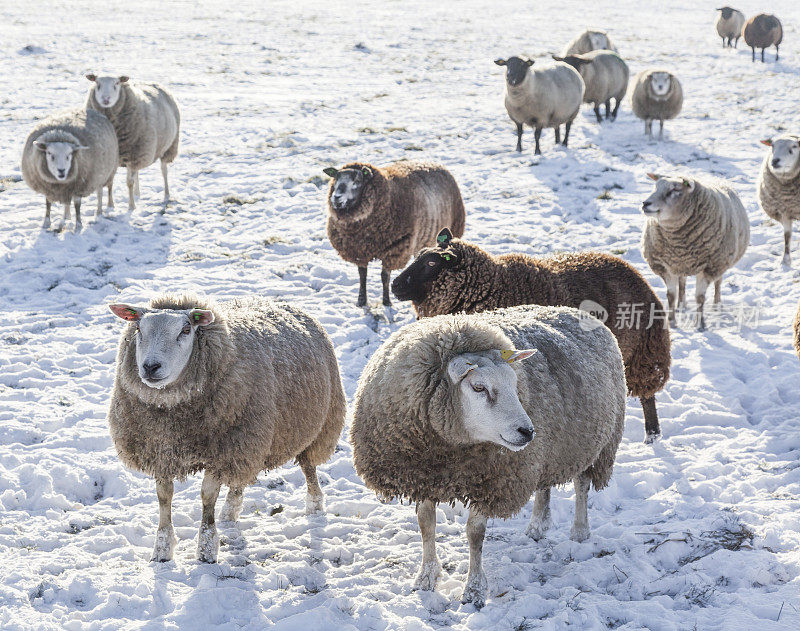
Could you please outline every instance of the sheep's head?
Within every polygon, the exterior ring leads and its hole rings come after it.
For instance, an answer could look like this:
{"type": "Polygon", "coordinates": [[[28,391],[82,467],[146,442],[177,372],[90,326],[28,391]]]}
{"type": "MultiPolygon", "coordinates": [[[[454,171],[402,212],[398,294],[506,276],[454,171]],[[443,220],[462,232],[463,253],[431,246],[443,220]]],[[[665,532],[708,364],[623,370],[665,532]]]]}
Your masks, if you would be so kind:
{"type": "Polygon", "coordinates": [[[460,354],[451,359],[447,366],[448,377],[454,392],[454,397],[460,405],[464,435],[461,442],[468,443],[491,442],[515,451],[523,449],[534,437],[534,425],[520,402],[517,387],[517,375],[511,363],[531,357],[536,350],[490,350],[481,352],[460,354]]]}
{"type": "Polygon", "coordinates": [[[670,72],[658,71],[650,74],[649,82],[650,84],[650,88],[653,94],[658,97],[665,97],[670,91],[672,83],[670,72]]]}
{"type": "Polygon", "coordinates": [[[449,228],[444,228],[437,237],[437,243],[436,247],[423,248],[412,263],[396,277],[392,284],[392,291],[397,298],[402,301],[411,300],[415,302],[421,302],[427,297],[433,284],[445,270],[454,268],[459,263],[460,257],[453,249],[451,243],[453,236],[449,228]]]}
{"type": "Polygon", "coordinates": [[[593,50],[600,50],[609,48],[609,44],[607,35],[603,32],[597,31],[588,31],[588,37],[593,50]]]}
{"type": "Polygon", "coordinates": [[[340,169],[331,167],[324,169],[324,173],[333,179],[328,194],[329,203],[330,207],[337,216],[353,218],[363,218],[354,216],[365,189],[375,175],[373,169],[365,164],[358,166],[351,166],[340,169]]]}
{"type": "Polygon", "coordinates": [[[721,12],[721,15],[724,20],[727,20],[731,18],[733,14],[734,9],[726,6],[726,7],[717,8],[716,10],[721,12]]]}
{"type": "Polygon", "coordinates": [[[178,379],[188,364],[194,345],[197,329],[210,324],[214,321],[213,311],[202,309],[170,310],[159,310],[133,306],[125,304],[112,304],[108,307],[115,315],[127,321],[136,323],[136,360],[140,379],[146,385],[152,388],[164,388],[178,379]]]}
{"type": "Polygon", "coordinates": [[[518,86],[523,82],[529,71],[529,69],[535,62],[527,57],[521,57],[513,56],[506,59],[496,59],[494,63],[497,65],[506,67],[506,81],[509,86],[518,86]]]}
{"type": "Polygon", "coordinates": [[[647,175],[655,182],[655,191],[642,203],[642,213],[647,216],[655,218],[659,222],[679,219],[683,211],[682,201],[695,190],[695,181],[689,178],[675,177],[666,177],[651,173],[647,175]]]}
{"type": "Polygon", "coordinates": [[[98,104],[104,108],[111,108],[116,104],[119,99],[123,83],[127,83],[130,77],[124,76],[115,77],[111,76],[105,76],[99,77],[93,74],[87,74],[85,77],[96,85],[93,85],[95,98],[98,104]]]}
{"type": "Polygon", "coordinates": [[[769,146],[771,150],[767,164],[769,169],[774,175],[780,179],[791,179],[800,175],[800,136],[789,135],[787,134],[774,139],[761,140],[762,144],[769,146]]]}
{"type": "Polygon", "coordinates": [[[556,61],[562,62],[567,64],[571,66],[580,73],[580,70],[582,66],[592,63],[592,60],[586,58],[581,55],[568,55],[564,57],[553,55],[552,58],[556,61]]]}
{"type": "Polygon", "coordinates": [[[34,142],[35,149],[44,154],[48,170],[55,179],[60,182],[65,182],[70,178],[74,154],[79,151],[87,149],[87,147],[76,143],[64,141],[48,141],[38,140],[34,142]]]}

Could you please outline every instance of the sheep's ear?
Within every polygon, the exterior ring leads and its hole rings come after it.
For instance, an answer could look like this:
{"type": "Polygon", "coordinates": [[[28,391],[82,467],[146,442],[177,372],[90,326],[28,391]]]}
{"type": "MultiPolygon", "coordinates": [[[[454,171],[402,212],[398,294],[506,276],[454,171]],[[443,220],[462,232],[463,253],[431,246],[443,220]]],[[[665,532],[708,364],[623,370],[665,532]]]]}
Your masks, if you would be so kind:
{"type": "Polygon", "coordinates": [[[529,58],[523,58],[523,61],[529,66],[535,65],[534,64],[534,60],[533,60],[529,58]]]}
{"type": "Polygon", "coordinates": [[[647,173],[647,177],[654,181],[657,181],[662,178],[662,176],[654,173],[647,173]]]}
{"type": "Polygon", "coordinates": [[[558,56],[556,55],[552,55],[552,59],[556,61],[565,61],[565,57],[558,56]]]}
{"type": "Polygon", "coordinates": [[[33,142],[33,144],[37,150],[44,152],[46,151],[47,147],[47,143],[43,141],[37,141],[39,140],[33,142]]]}
{"type": "Polygon", "coordinates": [[[204,309],[193,309],[188,314],[191,323],[196,326],[205,326],[214,322],[215,318],[214,314],[212,311],[204,309]]]}
{"type": "Polygon", "coordinates": [[[373,171],[370,167],[366,166],[362,166],[361,171],[362,175],[367,179],[371,179],[374,175],[373,171]]]}
{"type": "Polygon", "coordinates": [[[118,81],[121,83],[125,83],[129,81],[129,77],[124,75],[118,77],[118,81]]]}
{"type": "Polygon", "coordinates": [[[89,73],[91,74],[86,74],[85,77],[88,80],[92,82],[95,82],[97,78],[98,77],[94,74],[93,74],[89,73]]]}
{"type": "Polygon", "coordinates": [[[533,349],[517,350],[514,349],[510,350],[498,350],[494,351],[499,355],[500,359],[510,364],[519,361],[529,358],[537,352],[537,349],[533,349]]]}
{"type": "Polygon", "coordinates": [[[80,145],[73,145],[75,151],[85,150],[89,148],[88,146],[80,145]]]}
{"type": "Polygon", "coordinates": [[[336,178],[339,172],[336,168],[330,167],[323,169],[323,173],[327,175],[332,178],[336,178]]]}
{"type": "Polygon", "coordinates": [[[148,311],[144,308],[120,303],[109,304],[110,311],[120,318],[127,321],[138,321],[148,311]]]}
{"type": "Polygon", "coordinates": [[[767,139],[760,140],[761,144],[771,147],[773,143],[771,138],[767,139]]]}
{"type": "Polygon", "coordinates": [[[506,64],[506,60],[501,58],[499,58],[494,60],[494,63],[499,66],[505,66],[506,64]]]}
{"type": "Polygon", "coordinates": [[[459,355],[450,360],[447,368],[449,376],[453,384],[457,384],[471,371],[478,367],[473,363],[467,360],[463,355],[459,355]]]}
{"type": "Polygon", "coordinates": [[[693,180],[688,179],[684,178],[682,181],[683,187],[688,191],[690,192],[694,190],[695,186],[695,184],[693,180]]]}
{"type": "Polygon", "coordinates": [[[446,227],[441,230],[436,238],[436,242],[438,247],[443,248],[447,247],[450,243],[453,237],[452,233],[448,227],[446,227]]]}

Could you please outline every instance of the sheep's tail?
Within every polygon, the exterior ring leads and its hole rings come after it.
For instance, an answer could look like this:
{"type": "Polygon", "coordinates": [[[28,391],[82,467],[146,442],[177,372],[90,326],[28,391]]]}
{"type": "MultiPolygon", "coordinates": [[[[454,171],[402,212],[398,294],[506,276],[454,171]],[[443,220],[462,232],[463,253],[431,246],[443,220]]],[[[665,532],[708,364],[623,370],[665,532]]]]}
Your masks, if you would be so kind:
{"type": "Polygon", "coordinates": [[[624,421],[619,424],[618,436],[615,436],[601,451],[596,460],[586,472],[591,478],[592,485],[596,491],[603,489],[608,483],[612,474],[617,450],[620,442],[624,421]]]}
{"type": "Polygon", "coordinates": [[[346,401],[338,371],[335,371],[331,397],[328,409],[328,413],[316,438],[302,453],[308,463],[314,466],[318,466],[326,462],[334,453],[343,429],[346,412],[346,401]]]}
{"type": "Polygon", "coordinates": [[[626,379],[629,395],[635,396],[644,400],[653,398],[656,392],[662,389],[669,378],[671,362],[671,346],[669,329],[664,317],[665,313],[661,302],[652,292],[651,297],[655,315],[650,323],[647,317],[643,318],[642,326],[646,327],[639,339],[639,343],[627,359],[625,369],[626,379]]]}

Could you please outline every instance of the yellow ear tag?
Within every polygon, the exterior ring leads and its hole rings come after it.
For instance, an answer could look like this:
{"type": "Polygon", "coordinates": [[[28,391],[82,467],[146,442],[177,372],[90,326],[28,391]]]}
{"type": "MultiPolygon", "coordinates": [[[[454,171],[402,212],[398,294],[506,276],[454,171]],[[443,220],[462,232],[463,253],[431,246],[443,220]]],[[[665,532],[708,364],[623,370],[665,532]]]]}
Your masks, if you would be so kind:
{"type": "Polygon", "coordinates": [[[516,352],[515,350],[499,350],[501,357],[504,361],[510,363],[514,362],[512,358],[516,352]]]}

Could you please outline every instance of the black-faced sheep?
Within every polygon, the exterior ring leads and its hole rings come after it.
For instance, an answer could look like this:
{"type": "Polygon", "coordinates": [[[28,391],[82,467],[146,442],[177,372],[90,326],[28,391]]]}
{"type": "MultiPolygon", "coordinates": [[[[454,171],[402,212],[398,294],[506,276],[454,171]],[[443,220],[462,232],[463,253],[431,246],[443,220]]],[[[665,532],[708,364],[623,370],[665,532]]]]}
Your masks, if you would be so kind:
{"type": "Polygon", "coordinates": [[[112,185],[118,162],[118,146],[113,127],[106,117],[94,111],[70,110],[49,117],[37,124],[27,138],[22,154],[21,167],[23,178],[30,188],[46,197],[46,210],[43,229],[49,228],[52,202],[64,203],[64,220],[70,219],[70,204],[74,203],[76,216],[75,231],[81,230],[81,198],[93,193],[97,193],[97,215],[102,215],[102,187],[107,186],[109,205],[113,207],[112,194],[112,185]]]}
{"type": "Polygon", "coordinates": [[[756,59],[755,52],[756,48],[761,48],[761,61],[764,62],[764,56],[766,48],[774,45],[776,49],[776,62],[779,58],[779,47],[782,41],[783,34],[782,27],[780,20],[773,15],[762,13],[750,18],[744,26],[742,33],[746,44],[751,47],[752,53],[752,60],[754,63],[756,59]]]}
{"type": "MultiPolygon", "coordinates": [[[[625,383],[621,354],[611,331],[593,319],[594,326],[585,326],[587,316],[574,309],[527,306],[487,313],[427,318],[408,325],[393,334],[371,358],[360,379],[355,398],[351,436],[355,469],[367,486],[383,498],[403,498],[416,503],[423,548],[421,568],[415,584],[418,589],[433,590],[441,567],[435,553],[435,504],[461,502],[470,507],[466,528],[470,551],[469,571],[462,600],[480,607],[486,602],[487,581],[480,562],[487,518],[514,516],[527,502],[533,492],[574,480],[576,499],[575,521],[570,535],[579,542],[590,536],[586,503],[591,482],[598,491],[608,484],[624,427],[625,383]]],[[[537,503],[531,521],[535,528],[544,517],[537,503]]]]}
{"type": "Polygon", "coordinates": [[[598,124],[602,120],[599,110],[600,104],[605,104],[605,118],[615,120],[617,115],[620,104],[627,91],[629,76],[629,70],[627,65],[617,53],[605,50],[596,50],[580,55],[568,55],[564,57],[552,57],[557,61],[567,63],[578,71],[584,81],[585,87],[583,102],[592,103],[598,124]],[[612,113],[610,105],[611,98],[615,98],[615,106],[612,113]]]}
{"type": "Polygon", "coordinates": [[[669,332],[665,322],[662,304],[640,273],[619,257],[601,253],[588,252],[536,258],[523,254],[491,255],[473,244],[457,239],[443,231],[435,248],[422,249],[412,264],[395,279],[392,290],[400,300],[412,300],[417,314],[422,317],[463,312],[473,313],[526,304],[578,307],[593,311],[602,309],[606,316],[605,322],[617,339],[623,356],[629,394],[640,398],[644,414],[646,441],[652,442],[660,433],[655,396],[668,380],[671,361],[669,332]]]}
{"type": "Polygon", "coordinates": [[[761,142],[771,148],[769,152],[764,158],[758,182],[758,195],[760,206],[769,217],[781,223],[784,235],[784,246],[783,265],[791,266],[790,248],[793,220],[800,219],[800,135],[785,134],[773,139],[766,139],[761,142]]]}
{"type": "Polygon", "coordinates": [[[749,243],[750,228],[747,214],[736,192],[725,184],[688,177],[664,177],[654,174],[647,175],[656,182],[654,192],[642,203],[642,212],[647,218],[641,242],[642,254],[653,271],[664,280],[667,290],[670,322],[675,324],[676,296],[678,304],[685,303],[685,276],[696,275],[696,295],[698,328],[705,329],[704,310],[705,294],[709,284],[714,283],[714,304],[720,303],[722,277],[744,254],[749,243]]]}
{"type": "Polygon", "coordinates": [[[744,13],[728,6],[716,9],[719,13],[715,25],[717,33],[722,39],[722,47],[738,47],[738,41],[741,36],[745,21],[744,13]]]}
{"type": "Polygon", "coordinates": [[[123,464],[155,477],[159,507],[159,522],[153,557],[154,561],[168,561],[173,555],[175,540],[171,519],[172,482],[204,469],[201,493],[203,510],[196,554],[201,561],[216,562],[219,543],[213,514],[221,483],[230,487],[220,519],[235,522],[241,509],[243,488],[254,482],[258,473],[296,458],[307,480],[307,512],[317,511],[323,508],[323,497],[315,469],[332,455],[344,424],[346,404],[333,347],[319,323],[293,307],[253,297],[217,303],[192,295],[165,294],[144,307],[116,304],[109,306],[113,313],[130,323],[121,335],[117,357],[117,369],[109,415],[110,433],[123,464]]]}
{"type": "Polygon", "coordinates": [[[169,191],[167,174],[168,164],[174,161],[178,153],[180,125],[180,111],[174,98],[166,89],[156,84],[130,82],[127,76],[114,77],[110,76],[99,77],[89,73],[86,77],[93,84],[88,93],[86,108],[102,112],[111,122],[116,132],[119,144],[119,165],[128,168],[126,181],[129,194],[129,211],[135,208],[134,197],[139,195],[139,184],[138,171],[160,160],[164,186],[164,204],[169,202],[169,191]]]}
{"type": "Polygon", "coordinates": [[[652,139],[652,124],[655,119],[660,122],[659,139],[663,139],[663,130],[664,120],[676,118],[682,109],[683,99],[682,86],[676,77],[668,71],[651,69],[640,72],[635,79],[631,100],[632,109],[635,115],[645,122],[645,133],[652,139]]]}
{"type": "Polygon", "coordinates": [[[402,268],[419,248],[432,244],[441,227],[448,227],[457,235],[463,234],[465,218],[464,204],[456,181],[446,168],[438,164],[418,161],[399,161],[380,167],[362,162],[353,162],[339,169],[333,167],[324,169],[325,174],[332,178],[327,195],[327,231],[330,242],[342,258],[358,267],[360,284],[357,306],[366,305],[366,289],[367,267],[372,260],[380,260],[382,264],[383,304],[390,305],[389,284],[391,271],[402,268]]]}
{"type": "Polygon", "coordinates": [[[584,83],[579,73],[569,65],[561,62],[536,69],[532,68],[534,60],[514,56],[507,59],[496,59],[495,64],[506,67],[506,79],[505,106],[509,116],[516,126],[517,136],[517,152],[523,151],[521,142],[524,123],[534,128],[535,144],[535,155],[541,154],[540,145],[541,131],[546,128],[555,128],[555,144],[560,143],[560,125],[566,125],[563,146],[567,146],[571,126],[580,109],[584,92],[584,83]]]}

